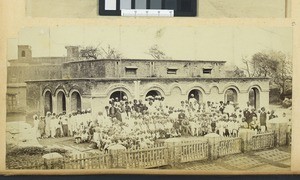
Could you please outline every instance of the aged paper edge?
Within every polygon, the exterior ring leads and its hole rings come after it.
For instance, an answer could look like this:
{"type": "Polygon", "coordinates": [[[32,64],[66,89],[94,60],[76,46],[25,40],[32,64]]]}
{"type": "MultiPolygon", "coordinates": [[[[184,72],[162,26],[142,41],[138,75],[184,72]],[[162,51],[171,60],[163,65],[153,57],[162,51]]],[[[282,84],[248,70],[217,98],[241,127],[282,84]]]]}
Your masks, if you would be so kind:
{"type": "Polygon", "coordinates": [[[291,15],[292,18],[284,19],[265,19],[259,18],[243,19],[239,18],[231,19],[227,18],[211,19],[190,19],[188,20],[184,18],[164,19],[148,18],[141,18],[137,19],[133,18],[127,18],[113,17],[94,19],[81,19],[45,18],[35,18],[25,17],[25,8],[26,0],[5,0],[0,2],[0,22],[2,23],[0,27],[1,37],[0,35],[1,80],[0,86],[1,90],[0,113],[1,117],[0,126],[0,174],[11,175],[29,175],[54,174],[65,175],[70,174],[74,175],[89,174],[152,174],[154,175],[159,174],[180,175],[185,174],[189,175],[202,174],[229,174],[233,175],[248,174],[300,174],[300,157],[297,153],[300,149],[300,145],[297,138],[300,134],[300,131],[296,131],[300,128],[300,121],[297,120],[300,114],[299,108],[300,100],[300,85],[297,81],[297,79],[300,75],[297,71],[297,67],[300,67],[300,28],[299,24],[300,16],[299,10],[300,6],[300,1],[296,0],[292,0],[291,15]],[[293,125],[291,163],[291,172],[285,172],[274,171],[270,172],[242,172],[244,171],[220,172],[187,171],[179,170],[95,170],[47,170],[43,171],[21,170],[16,171],[10,170],[11,171],[5,170],[5,150],[6,106],[6,64],[7,40],[8,38],[17,37],[19,30],[24,27],[30,27],[34,26],[38,27],[69,26],[83,25],[90,26],[104,25],[106,24],[119,26],[126,25],[163,25],[167,26],[178,25],[185,26],[204,25],[237,26],[258,26],[281,27],[293,27],[293,68],[294,72],[293,79],[293,125]]]}

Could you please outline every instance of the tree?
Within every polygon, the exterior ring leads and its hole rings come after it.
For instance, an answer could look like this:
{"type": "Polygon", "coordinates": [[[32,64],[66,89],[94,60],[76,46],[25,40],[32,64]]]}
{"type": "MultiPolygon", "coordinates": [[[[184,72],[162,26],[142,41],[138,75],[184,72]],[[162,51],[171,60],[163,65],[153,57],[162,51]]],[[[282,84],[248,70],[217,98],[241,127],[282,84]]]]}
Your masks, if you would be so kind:
{"type": "Polygon", "coordinates": [[[106,49],[102,47],[101,48],[101,52],[100,54],[102,58],[107,59],[119,59],[123,58],[122,54],[116,49],[111,47],[109,44],[106,49]]]}
{"type": "Polygon", "coordinates": [[[85,47],[80,50],[80,57],[81,57],[87,60],[95,60],[99,58],[104,59],[119,59],[123,58],[122,55],[117,49],[113,48],[109,45],[106,46],[108,47],[98,47],[100,46],[95,47],[89,46],[85,47]]]}
{"type": "Polygon", "coordinates": [[[242,58],[245,66],[244,66],[243,70],[247,72],[248,77],[270,77],[271,79],[271,83],[274,84],[280,88],[281,95],[284,95],[288,89],[287,83],[290,83],[292,79],[292,63],[291,58],[287,55],[280,51],[262,51],[264,52],[259,52],[253,55],[251,59],[249,59],[245,57],[242,58]]]}
{"type": "Polygon", "coordinates": [[[164,59],[173,59],[170,57],[166,56],[166,54],[161,50],[160,49],[158,45],[157,44],[153,45],[153,46],[149,48],[148,52],[146,54],[152,55],[151,56],[155,59],[159,59],[157,60],[164,59]]]}
{"type": "Polygon", "coordinates": [[[96,60],[98,56],[99,52],[98,48],[93,48],[92,46],[88,46],[86,47],[81,49],[80,52],[80,57],[81,57],[88,60],[91,59],[92,59],[96,60]]]}

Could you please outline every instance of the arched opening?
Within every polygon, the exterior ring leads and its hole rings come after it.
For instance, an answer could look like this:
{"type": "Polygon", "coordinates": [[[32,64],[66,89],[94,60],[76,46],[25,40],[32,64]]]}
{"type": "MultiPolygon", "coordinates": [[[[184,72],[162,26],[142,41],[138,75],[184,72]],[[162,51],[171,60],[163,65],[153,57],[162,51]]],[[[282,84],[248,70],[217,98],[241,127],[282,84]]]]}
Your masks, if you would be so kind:
{"type": "Polygon", "coordinates": [[[260,107],[259,91],[257,88],[251,88],[249,92],[249,101],[250,105],[254,107],[255,109],[259,109],[260,107]]]}
{"type": "Polygon", "coordinates": [[[77,92],[73,92],[71,95],[71,111],[79,111],[77,110],[81,111],[81,97],[79,93],[77,92]]]}
{"type": "Polygon", "coordinates": [[[128,97],[127,94],[123,91],[116,91],[112,93],[110,97],[110,99],[114,99],[116,101],[124,100],[125,95],[128,99],[128,97]]]}
{"type": "Polygon", "coordinates": [[[161,96],[161,93],[159,91],[155,90],[153,90],[149,91],[146,95],[146,98],[150,96],[152,96],[154,98],[157,96],[161,96]]]}
{"type": "Polygon", "coordinates": [[[57,113],[61,113],[66,111],[66,99],[65,95],[61,90],[57,95],[57,113]]]}
{"type": "Polygon", "coordinates": [[[225,103],[230,102],[234,102],[235,104],[238,100],[237,91],[235,89],[231,88],[229,90],[228,88],[225,92],[225,96],[224,101],[225,103]]]}
{"type": "Polygon", "coordinates": [[[51,112],[52,114],[52,96],[51,92],[47,91],[45,94],[44,103],[44,113],[46,114],[47,112],[51,112]]]}
{"type": "Polygon", "coordinates": [[[188,100],[190,100],[190,98],[195,98],[198,102],[202,102],[202,95],[201,91],[197,89],[194,89],[190,91],[188,95],[188,100]]]}

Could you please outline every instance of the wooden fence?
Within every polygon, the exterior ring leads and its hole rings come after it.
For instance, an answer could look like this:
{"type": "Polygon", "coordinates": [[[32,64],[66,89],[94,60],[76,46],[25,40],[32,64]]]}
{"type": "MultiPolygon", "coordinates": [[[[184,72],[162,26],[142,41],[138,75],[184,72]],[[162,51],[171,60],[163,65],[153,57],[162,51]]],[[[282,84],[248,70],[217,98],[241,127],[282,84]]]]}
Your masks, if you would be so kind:
{"type": "Polygon", "coordinates": [[[208,159],[208,141],[206,140],[200,140],[198,141],[183,142],[179,145],[180,151],[180,155],[179,153],[180,158],[180,162],[189,162],[203,160],[208,159]]]}
{"type": "Polygon", "coordinates": [[[242,139],[240,138],[227,138],[219,141],[219,145],[217,146],[218,150],[216,151],[217,155],[217,157],[222,157],[227,155],[238,154],[236,153],[241,153],[242,149],[242,139]]]}
{"type": "MultiPolygon", "coordinates": [[[[111,157],[109,154],[98,155],[88,156],[84,154],[83,155],[79,154],[81,155],[77,155],[70,157],[72,158],[64,158],[63,161],[63,165],[62,169],[107,169],[111,168],[112,164],[111,157]]],[[[56,163],[55,160],[54,162],[50,162],[50,164],[56,163]]]]}
{"type": "Polygon", "coordinates": [[[248,143],[248,148],[251,150],[260,150],[269,148],[273,148],[274,146],[275,140],[274,133],[266,133],[262,134],[258,134],[252,137],[248,143]]]}
{"type": "Polygon", "coordinates": [[[204,160],[209,159],[213,160],[223,156],[241,153],[243,148],[249,150],[260,150],[274,147],[275,137],[274,133],[267,133],[265,134],[259,134],[251,137],[249,141],[246,141],[241,138],[219,138],[213,139],[205,138],[183,141],[178,141],[161,143],[151,147],[143,149],[131,149],[127,150],[123,149],[117,150],[111,150],[106,154],[99,154],[87,156],[88,155],[77,155],[70,157],[66,157],[55,160],[31,160],[27,162],[23,162],[7,163],[7,168],[10,169],[107,169],[118,168],[139,169],[159,167],[167,165],[174,165],[180,163],[204,160]]]}
{"type": "Polygon", "coordinates": [[[131,168],[140,169],[157,167],[164,166],[168,164],[168,149],[164,144],[160,144],[150,148],[144,149],[125,150],[125,167],[129,169],[131,168]]]}

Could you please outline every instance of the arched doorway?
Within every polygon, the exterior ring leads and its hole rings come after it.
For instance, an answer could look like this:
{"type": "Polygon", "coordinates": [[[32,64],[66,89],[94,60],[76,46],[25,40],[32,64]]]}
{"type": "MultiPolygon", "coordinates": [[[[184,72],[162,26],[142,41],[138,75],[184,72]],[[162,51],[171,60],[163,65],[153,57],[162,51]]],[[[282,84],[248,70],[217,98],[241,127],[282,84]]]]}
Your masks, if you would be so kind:
{"type": "Polygon", "coordinates": [[[45,93],[44,104],[44,113],[46,114],[47,112],[51,112],[52,114],[52,106],[53,108],[52,103],[52,95],[50,91],[48,91],[45,93]]]}
{"type": "Polygon", "coordinates": [[[57,113],[61,113],[66,111],[66,99],[65,95],[61,90],[57,95],[57,113]]]}
{"type": "Polygon", "coordinates": [[[259,109],[260,107],[260,101],[259,90],[256,88],[251,88],[249,92],[249,101],[250,105],[254,107],[255,109],[259,109]]]}
{"type": "Polygon", "coordinates": [[[188,101],[191,97],[192,98],[193,95],[194,97],[198,102],[202,102],[202,95],[201,91],[197,89],[194,89],[190,91],[188,95],[188,101]]]}
{"type": "Polygon", "coordinates": [[[77,92],[73,92],[71,95],[71,111],[79,111],[77,110],[81,111],[81,97],[79,93],[77,92]]]}
{"type": "Polygon", "coordinates": [[[233,102],[236,103],[238,99],[237,92],[235,89],[231,88],[229,90],[228,88],[225,92],[225,96],[224,101],[225,103],[229,102],[233,102]]]}
{"type": "Polygon", "coordinates": [[[146,95],[146,98],[150,96],[154,97],[155,98],[157,96],[161,96],[161,93],[159,91],[155,90],[153,90],[149,91],[146,95]]]}
{"type": "Polygon", "coordinates": [[[128,99],[128,97],[127,94],[123,91],[116,91],[112,93],[110,97],[110,99],[118,100],[117,99],[120,101],[120,100],[124,100],[125,95],[128,99]]]}

